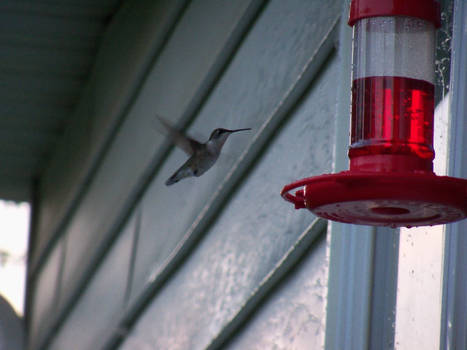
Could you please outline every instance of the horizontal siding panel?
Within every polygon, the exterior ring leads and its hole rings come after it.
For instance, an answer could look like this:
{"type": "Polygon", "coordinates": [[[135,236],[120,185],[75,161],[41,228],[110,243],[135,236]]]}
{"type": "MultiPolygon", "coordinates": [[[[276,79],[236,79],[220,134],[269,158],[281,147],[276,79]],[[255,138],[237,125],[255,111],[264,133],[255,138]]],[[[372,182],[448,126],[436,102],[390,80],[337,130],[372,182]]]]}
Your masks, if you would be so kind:
{"type": "Polygon", "coordinates": [[[32,13],[28,11],[19,13],[11,12],[0,12],[0,31],[14,32],[18,34],[25,34],[43,36],[54,35],[58,28],[60,28],[61,33],[69,36],[70,40],[80,40],[97,39],[103,29],[104,23],[97,19],[92,20],[86,19],[76,19],[72,17],[50,16],[45,16],[32,13]]]}
{"type": "MultiPolygon", "coordinates": [[[[15,74],[17,80],[17,75],[24,74],[31,74],[33,79],[36,74],[41,77],[43,85],[47,86],[56,79],[55,75],[78,78],[84,79],[91,67],[92,63],[90,57],[94,54],[94,50],[71,51],[64,49],[52,49],[49,47],[37,47],[2,44],[0,39],[0,45],[3,49],[0,52],[0,71],[7,72],[11,75],[15,74]]],[[[28,86],[27,80],[23,77],[21,84],[28,86]]]]}
{"type": "Polygon", "coordinates": [[[51,325],[52,317],[49,317],[55,313],[58,302],[59,294],[58,296],[59,277],[60,269],[63,264],[63,255],[64,241],[54,251],[43,268],[40,276],[35,282],[34,286],[28,285],[28,289],[32,292],[30,305],[32,309],[28,311],[29,317],[29,323],[27,327],[28,331],[28,350],[37,349],[46,332],[51,325]]]}
{"type": "Polygon", "coordinates": [[[71,104],[76,100],[83,85],[83,79],[65,79],[64,77],[54,76],[45,77],[41,74],[32,74],[24,75],[19,80],[17,75],[22,75],[21,74],[1,74],[2,80],[0,83],[0,91],[4,91],[4,95],[9,96],[26,97],[33,94],[38,99],[45,99],[43,100],[55,99],[59,101],[70,101],[71,104]]]}
{"type": "Polygon", "coordinates": [[[24,46],[47,48],[54,51],[57,50],[68,50],[76,52],[80,54],[83,52],[94,53],[98,45],[98,38],[93,38],[90,40],[75,40],[71,41],[67,35],[58,31],[54,33],[50,33],[49,36],[33,36],[29,33],[4,32],[0,33],[0,47],[9,47],[14,48],[24,46]]]}
{"type": "Polygon", "coordinates": [[[85,349],[101,349],[107,338],[110,334],[120,332],[115,327],[115,322],[120,318],[125,306],[125,299],[127,288],[127,284],[136,225],[136,220],[133,216],[123,229],[121,234],[108,253],[105,260],[87,286],[84,293],[66,322],[57,332],[52,343],[48,348],[57,350],[70,349],[78,350],[85,349]]]}
{"type": "Polygon", "coordinates": [[[134,301],[170,262],[185,241],[190,239],[213,200],[218,195],[225,178],[230,175],[236,160],[263,131],[270,118],[274,115],[310,58],[317,49],[326,33],[331,27],[339,12],[339,1],[334,2],[334,7],[323,7],[321,2],[295,2],[273,2],[268,5],[262,15],[236,55],[189,131],[193,135],[204,135],[205,141],[211,130],[217,127],[234,128],[252,127],[252,132],[239,133],[231,136],[224,147],[224,151],[216,165],[200,178],[187,179],[168,188],[164,184],[165,180],[186,160],[186,156],[177,149],[172,152],[144,196],[141,238],[136,263],[135,274],[134,301]],[[301,30],[313,19],[316,24],[307,31],[301,30]],[[177,219],[172,219],[176,213],[177,219]]]}
{"type": "MultiPolygon", "coordinates": [[[[8,0],[0,2],[0,92],[2,111],[5,105],[14,109],[27,110],[27,115],[32,124],[37,124],[43,114],[43,110],[53,111],[54,115],[59,115],[58,123],[63,125],[78,100],[95,57],[98,43],[111,17],[115,11],[116,0],[95,0],[93,6],[81,4],[66,4],[61,1],[39,1],[25,0],[17,1],[8,0]]],[[[36,181],[37,176],[45,166],[53,149],[53,144],[62,133],[61,125],[56,125],[53,130],[47,155],[37,158],[37,166],[31,171],[23,171],[21,165],[14,169],[14,162],[5,165],[12,169],[12,173],[28,174],[30,185],[36,181]]],[[[0,152],[5,154],[9,151],[0,147],[0,152]]],[[[0,113],[2,121],[4,113],[0,113]]],[[[50,121],[46,117],[45,124],[50,121]]],[[[25,152],[24,157],[30,156],[25,152]]]]}
{"type": "Polygon", "coordinates": [[[102,40],[102,45],[95,63],[92,75],[79,101],[70,123],[42,177],[39,188],[40,193],[38,206],[37,243],[32,253],[31,270],[37,269],[39,259],[52,236],[56,234],[73,205],[87,178],[101,150],[114,128],[122,113],[131,99],[148,67],[154,53],[159,48],[183,1],[162,1],[154,2],[149,0],[130,3],[119,11],[102,40]],[[139,40],[134,40],[136,32],[139,40]],[[58,182],[63,186],[55,186],[58,182]]]}
{"type": "Polygon", "coordinates": [[[7,86],[0,86],[0,95],[10,103],[27,105],[41,107],[53,106],[59,109],[66,108],[70,108],[75,104],[78,97],[75,93],[80,91],[76,88],[67,88],[68,91],[61,91],[57,89],[52,93],[45,93],[40,90],[40,88],[32,89],[24,89],[20,86],[14,86],[11,88],[7,86]]]}
{"type": "Polygon", "coordinates": [[[32,188],[30,178],[25,176],[21,178],[16,175],[12,176],[0,173],[0,198],[4,198],[9,200],[18,201],[31,201],[32,197],[32,188]]]}
{"type": "MultiPolygon", "coordinates": [[[[123,211],[125,213],[133,195],[160,145],[166,139],[154,129],[154,114],[149,112],[155,99],[154,91],[159,84],[169,84],[158,79],[158,74],[163,73],[168,69],[173,72],[168,76],[185,82],[183,106],[189,106],[198,95],[200,86],[205,86],[206,80],[220,59],[219,55],[230,41],[243,27],[243,16],[250,8],[251,0],[226,2],[224,6],[213,6],[223,19],[221,28],[217,28],[215,38],[207,34],[215,29],[205,25],[205,16],[200,24],[202,31],[193,33],[193,18],[197,18],[199,14],[207,15],[207,5],[219,3],[213,0],[212,2],[195,2],[187,11],[172,36],[177,38],[177,31],[180,30],[180,36],[186,43],[204,36],[203,32],[211,39],[210,43],[205,46],[210,53],[194,50],[191,60],[190,84],[186,81],[187,77],[175,74],[186,66],[186,60],[179,61],[177,66],[170,58],[187,50],[178,40],[170,47],[170,41],[153,68],[141,93],[116,136],[111,148],[105,157],[83,198],[66,227],[62,240],[66,240],[68,246],[60,292],[63,297],[60,304],[61,312],[73,300],[81,282],[90,269],[94,268],[93,263],[106,245],[109,236],[117,227],[123,211]],[[190,15],[190,10],[198,12],[195,16],[190,15]],[[160,66],[159,61],[168,63],[160,66]],[[187,94],[192,83],[191,93],[187,94]],[[169,59],[163,57],[168,54],[169,59]]],[[[92,117],[106,109],[119,107],[112,95],[104,98],[103,93],[112,80],[109,75],[115,75],[115,69],[95,73],[101,76],[92,88],[100,93],[99,105],[91,105],[93,95],[86,97],[89,111],[82,104],[78,107],[83,117],[73,124],[74,134],[65,146],[68,152],[60,155],[71,159],[54,160],[54,167],[61,165],[56,173],[49,173],[54,176],[46,179],[49,187],[53,179],[62,185],[56,190],[63,191],[75,186],[76,177],[59,176],[76,168],[82,161],[72,165],[70,170],[66,168],[70,161],[79,155],[91,155],[103,129],[108,128],[104,119],[90,121],[92,117]],[[78,138],[76,133],[82,133],[78,138]]],[[[49,215],[55,214],[53,208],[60,210],[67,198],[62,193],[58,193],[57,203],[51,203],[52,193],[48,193],[47,202],[53,207],[44,207],[49,215]]],[[[45,243],[48,238],[43,236],[39,238],[45,243]]],[[[55,315],[56,320],[60,317],[60,312],[55,315]]],[[[177,105],[183,102],[179,99],[177,105]]]]}
{"type": "Polygon", "coordinates": [[[260,350],[277,348],[282,349],[323,349],[325,328],[325,312],[327,279],[328,271],[326,255],[326,242],[324,236],[313,248],[309,255],[296,269],[293,273],[284,280],[282,285],[274,291],[263,306],[259,309],[251,320],[230,344],[223,349],[235,350],[239,349],[260,350]]]}
{"type": "MultiPolygon", "coordinates": [[[[77,5],[89,7],[111,7],[117,4],[120,0],[109,0],[99,1],[99,5],[98,3],[97,5],[95,0],[61,0],[60,3],[77,6],[77,5]]],[[[37,0],[37,2],[42,3],[50,3],[50,0],[37,0]]]]}
{"type": "MultiPolygon", "coordinates": [[[[81,204],[66,231],[67,241],[67,247],[62,286],[63,295],[68,298],[72,296],[80,280],[89,268],[89,264],[82,264],[82,259],[85,255],[89,263],[98,252],[99,245],[105,241],[122,212],[128,205],[135,190],[145,171],[150,165],[158,146],[165,138],[154,129],[154,114],[150,113],[150,104],[154,102],[154,82],[165,85],[166,81],[148,79],[148,83],[125,122],[112,145],[81,204]],[[149,100],[147,94],[150,90],[151,96],[149,100]]],[[[246,8],[249,1],[230,3],[232,7],[217,7],[225,17],[223,27],[218,29],[218,34],[223,30],[224,36],[219,35],[217,45],[211,42],[211,49],[216,51],[222,48],[232,29],[242,16],[241,12],[234,12],[235,16],[232,16],[233,8],[246,8]]],[[[198,66],[192,68],[197,72],[195,78],[202,80],[211,68],[206,62],[205,52],[201,58],[205,63],[205,70],[200,71],[198,66]]],[[[151,74],[152,79],[154,72],[170,68],[156,65],[151,74]]],[[[207,9],[203,6],[199,7],[194,6],[193,10],[201,13],[207,9]]],[[[195,36],[190,39],[196,39],[203,33],[195,32],[195,36]]],[[[187,25],[182,20],[179,26],[187,25]]],[[[192,23],[189,23],[191,32],[193,32],[192,23]]],[[[172,67],[172,72],[175,73],[177,67],[172,67]]],[[[189,39],[184,36],[186,32],[182,32],[184,40],[189,39]]],[[[173,40],[178,38],[175,31],[173,40]]],[[[212,31],[213,27],[204,29],[212,31]]],[[[192,94],[198,92],[193,88],[192,94]]]]}
{"type": "MultiPolygon", "coordinates": [[[[334,86],[337,76],[337,60],[329,63],[325,74],[320,75],[286,124],[282,127],[261,158],[256,161],[250,173],[235,192],[195,251],[188,258],[177,272],[162,288],[139,320],[122,349],[133,349],[136,339],[160,349],[203,349],[213,342],[226,325],[241,311],[245,304],[261,283],[280,261],[302,233],[306,231],[315,217],[308,211],[295,211],[290,204],[281,199],[279,192],[283,185],[297,178],[330,172],[334,139],[334,130],[337,98],[334,86]]],[[[176,220],[169,210],[161,211],[157,195],[153,193],[152,200],[143,202],[142,225],[136,259],[145,258],[155,272],[160,259],[168,249],[164,245],[175,232],[170,230],[170,222],[174,225],[186,215],[190,215],[190,209],[199,197],[188,186],[202,188],[206,192],[225,170],[219,166],[193,183],[180,182],[178,188],[186,193],[183,197],[170,188],[173,198],[179,198],[179,208],[173,205],[174,199],[166,202],[176,215],[176,220]],[[188,204],[181,205],[182,200],[188,204]]],[[[294,4],[297,12],[308,18],[312,9],[309,2],[274,2],[270,4],[271,11],[294,4]]],[[[266,13],[258,22],[258,27],[273,20],[266,13]]],[[[165,194],[159,186],[159,196],[165,194]]],[[[267,44],[273,41],[263,40],[267,44]]],[[[243,56],[239,53],[238,60],[243,56]]]]}
{"type": "Polygon", "coordinates": [[[0,4],[0,10],[4,13],[8,12],[17,13],[25,12],[42,16],[81,18],[82,17],[87,20],[96,18],[103,19],[114,9],[119,0],[104,1],[100,0],[85,5],[85,1],[80,1],[74,4],[70,3],[67,4],[66,1],[62,1],[54,3],[49,1],[27,0],[18,1],[16,0],[3,0],[0,4]]]}
{"type": "Polygon", "coordinates": [[[0,107],[0,112],[2,115],[0,122],[0,129],[20,129],[25,131],[34,130],[41,132],[46,132],[57,135],[62,131],[66,122],[62,120],[62,116],[70,112],[66,109],[56,111],[44,108],[44,110],[37,111],[36,118],[31,120],[30,115],[30,110],[31,106],[26,106],[17,108],[11,104],[5,104],[0,107]]]}
{"type": "Polygon", "coordinates": [[[33,156],[29,155],[27,157],[15,155],[6,155],[0,154],[0,163],[1,165],[0,174],[8,174],[15,175],[19,177],[34,177],[37,168],[39,164],[39,160],[33,156]]]}
{"type": "Polygon", "coordinates": [[[0,131],[0,149],[3,153],[8,154],[13,157],[16,156],[22,156],[26,153],[28,157],[39,157],[44,155],[54,144],[53,134],[48,132],[42,132],[39,130],[35,131],[31,129],[20,129],[7,131],[6,128],[0,131]]]}
{"type": "MultiPolygon", "coordinates": [[[[174,75],[179,67],[171,66],[167,67],[156,64],[144,89],[126,121],[123,125],[90,188],[88,193],[70,224],[67,234],[67,258],[64,269],[63,290],[64,295],[71,296],[84,273],[89,266],[81,264],[82,256],[90,257],[97,252],[96,238],[103,243],[106,238],[105,234],[111,230],[122,211],[127,206],[131,196],[148,166],[150,165],[158,146],[165,138],[154,129],[154,114],[150,113],[152,104],[157,98],[152,95],[157,85],[166,83],[167,81],[153,80],[157,73],[169,69],[174,75]],[[150,92],[151,96],[146,95],[150,92]]],[[[232,29],[242,17],[242,11],[233,11],[234,7],[246,9],[249,1],[230,3],[232,7],[216,7],[224,17],[223,27],[217,29],[219,35],[216,45],[211,41],[211,49],[215,52],[221,49],[228,39],[232,29]]],[[[208,73],[211,67],[206,60],[206,55],[203,51],[201,59],[204,63],[204,69],[200,71],[198,66],[192,66],[195,80],[191,83],[186,82],[186,86],[198,86],[208,73]]],[[[184,46],[180,47],[177,39],[190,40],[185,36],[187,32],[184,27],[181,31],[181,37],[177,36],[178,31],[174,32],[173,39],[176,43],[176,47],[185,50],[184,46]]],[[[187,10],[187,19],[192,18],[189,14],[190,9],[199,14],[205,13],[207,2],[202,2],[205,6],[194,6],[187,10]]],[[[186,96],[185,105],[189,103],[198,90],[192,89],[191,95],[186,96]]],[[[188,25],[193,33],[192,22],[185,23],[183,19],[178,26],[183,27],[188,25]]],[[[200,37],[204,32],[196,32],[191,40],[200,37]]],[[[173,79],[186,79],[186,76],[177,76],[173,79]]],[[[207,32],[214,28],[204,27],[207,32]]],[[[214,56],[210,60],[214,60],[218,57],[214,56]]],[[[178,101],[177,106],[182,102],[178,101]]],[[[185,65],[185,61],[180,64],[185,65]]]]}
{"type": "MultiPolygon", "coordinates": [[[[235,169],[236,159],[261,135],[268,120],[274,116],[292,89],[302,77],[303,71],[335,23],[340,7],[339,0],[330,2],[295,0],[290,2],[271,1],[235,55],[189,130],[194,135],[203,134],[206,138],[214,127],[253,127],[253,132],[233,135],[226,145],[225,153],[214,168],[200,178],[186,180],[168,189],[162,183],[186,158],[179,150],[171,151],[141,202],[143,220],[130,302],[135,302],[158,275],[194,227],[226,178],[235,169]]],[[[220,2],[212,0],[191,2],[150,72],[96,172],[60,238],[67,245],[60,291],[60,304],[53,318],[58,319],[67,308],[108,243],[136,199],[137,190],[149,175],[148,171],[165,156],[164,138],[154,129],[154,117],[157,112],[175,121],[186,122],[196,110],[225,57],[226,47],[233,46],[232,39],[245,24],[244,13],[253,14],[252,7],[260,3],[254,1],[220,2]]],[[[244,289],[211,323],[204,318],[198,321],[208,327],[198,340],[193,340],[193,327],[182,340],[206,345],[236,312],[251,290],[281,257],[312,219],[309,213],[296,213],[277,195],[282,185],[296,178],[330,170],[333,113],[330,109],[335,103],[334,88],[318,96],[323,103],[305,107],[308,118],[317,107],[328,118],[310,120],[308,128],[293,124],[299,136],[280,138],[277,153],[270,152],[261,160],[263,167],[258,166],[231,203],[225,203],[231,209],[224,211],[219,220],[208,235],[209,243],[204,243],[192,257],[197,276],[204,279],[203,264],[211,264],[218,276],[223,277],[222,268],[204,256],[208,250],[214,259],[217,246],[219,261],[229,258],[226,273],[232,274],[228,287],[239,278],[244,289]],[[251,256],[251,262],[259,267],[242,280],[236,254],[255,238],[245,223],[254,223],[259,230],[261,242],[267,242],[269,230],[282,241],[264,256],[251,256]],[[273,169],[290,160],[290,153],[299,155],[290,169],[289,165],[272,177],[266,187],[261,185],[273,169]],[[262,220],[276,222],[280,217],[275,210],[288,211],[287,222],[262,228],[262,220]],[[252,215],[258,204],[254,191],[259,191],[261,217],[252,215]],[[303,144],[316,148],[316,154],[302,154],[303,144]],[[232,241],[238,232],[245,234],[239,245],[232,241]],[[302,139],[302,144],[294,143],[292,150],[288,149],[291,140],[302,139]],[[224,215],[231,211],[237,213],[230,222],[224,215]],[[254,208],[243,205],[247,199],[256,204],[254,208]],[[249,215],[243,222],[246,207],[249,215]],[[271,203],[273,208],[266,208],[266,203],[271,203]],[[311,141],[308,132],[314,135],[311,141]]],[[[41,188],[46,202],[41,202],[39,247],[35,254],[36,259],[69,209],[95,158],[124,104],[118,97],[128,93],[133,80],[124,74],[119,87],[115,87],[116,64],[97,71],[76,112],[77,118],[67,134],[68,138],[48,169],[41,188]]],[[[177,296],[181,293],[171,280],[146,315],[161,306],[161,302],[172,290],[177,296]]],[[[116,48],[116,42],[106,41],[99,61],[102,68],[116,48]]],[[[208,278],[193,292],[200,293],[213,281],[208,278]]],[[[166,327],[160,341],[165,341],[172,328],[166,327]]],[[[163,314],[171,325],[167,307],[163,314]]],[[[126,63],[125,70],[138,69],[135,67],[126,63]]],[[[38,279],[42,278],[43,270],[38,270],[38,279]]],[[[222,296],[223,290],[212,290],[222,296]]],[[[181,271],[189,271],[187,263],[181,271]]],[[[70,322],[74,316],[60,321],[70,322]]],[[[140,337],[138,329],[133,339],[140,337]]],[[[196,281],[188,279],[191,287],[196,281]]]]}

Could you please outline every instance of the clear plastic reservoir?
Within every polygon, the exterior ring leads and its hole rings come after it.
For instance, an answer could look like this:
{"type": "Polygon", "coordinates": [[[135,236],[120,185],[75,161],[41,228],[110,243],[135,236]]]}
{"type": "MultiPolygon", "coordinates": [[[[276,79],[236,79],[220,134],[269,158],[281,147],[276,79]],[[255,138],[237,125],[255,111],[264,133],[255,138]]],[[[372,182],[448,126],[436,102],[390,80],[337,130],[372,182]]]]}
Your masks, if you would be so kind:
{"type": "Polygon", "coordinates": [[[348,153],[351,163],[356,157],[378,155],[393,155],[413,157],[431,162],[434,157],[433,144],[434,80],[434,59],[435,29],[432,23],[419,18],[398,16],[365,18],[358,21],[354,27],[351,146],[348,153]]]}

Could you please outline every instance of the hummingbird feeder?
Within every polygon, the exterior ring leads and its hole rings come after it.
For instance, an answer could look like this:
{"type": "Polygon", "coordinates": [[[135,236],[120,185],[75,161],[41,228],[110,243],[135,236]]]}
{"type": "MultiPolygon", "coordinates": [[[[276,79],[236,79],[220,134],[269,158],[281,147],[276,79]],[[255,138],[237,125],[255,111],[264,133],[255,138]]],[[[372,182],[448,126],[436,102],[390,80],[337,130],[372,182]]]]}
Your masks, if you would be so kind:
{"type": "Polygon", "coordinates": [[[438,176],[433,173],[434,76],[435,31],[440,25],[440,15],[439,4],[433,0],[352,0],[350,10],[349,25],[353,27],[353,57],[352,74],[351,143],[349,148],[350,170],[334,174],[327,174],[303,179],[285,186],[280,194],[284,199],[294,204],[296,209],[307,208],[318,216],[335,221],[355,224],[396,227],[404,226],[408,227],[443,224],[467,218],[467,180],[444,176],[438,176]],[[301,187],[294,195],[288,192],[301,187]]]}

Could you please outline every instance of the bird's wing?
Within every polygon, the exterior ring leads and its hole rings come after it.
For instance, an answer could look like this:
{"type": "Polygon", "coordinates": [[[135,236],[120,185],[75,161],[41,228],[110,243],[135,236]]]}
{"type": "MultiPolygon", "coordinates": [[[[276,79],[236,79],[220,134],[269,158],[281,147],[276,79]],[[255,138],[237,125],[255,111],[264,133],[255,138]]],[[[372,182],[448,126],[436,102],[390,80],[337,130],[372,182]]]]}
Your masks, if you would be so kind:
{"type": "Polygon", "coordinates": [[[156,116],[157,118],[167,131],[174,144],[180,148],[189,155],[193,155],[197,149],[201,146],[201,143],[191,138],[186,136],[181,132],[169,124],[166,120],[159,116],[156,116]]]}

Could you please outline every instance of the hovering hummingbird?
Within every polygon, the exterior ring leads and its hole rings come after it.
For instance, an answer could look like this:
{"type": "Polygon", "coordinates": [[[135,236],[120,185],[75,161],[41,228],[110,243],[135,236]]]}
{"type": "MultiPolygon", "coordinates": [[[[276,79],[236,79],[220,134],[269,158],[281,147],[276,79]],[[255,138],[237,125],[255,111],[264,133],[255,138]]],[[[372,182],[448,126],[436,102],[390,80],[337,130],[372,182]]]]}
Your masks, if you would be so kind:
{"type": "Polygon", "coordinates": [[[212,167],[219,157],[221,150],[229,135],[236,132],[250,130],[252,128],[247,128],[231,130],[222,128],[218,128],[212,131],[208,141],[205,143],[201,143],[185,135],[181,132],[173,127],[165,120],[159,116],[157,117],[161,123],[167,130],[173,142],[186,153],[191,157],[164,183],[169,186],[179,181],[184,178],[194,176],[199,177],[212,167]]]}

